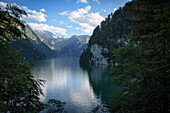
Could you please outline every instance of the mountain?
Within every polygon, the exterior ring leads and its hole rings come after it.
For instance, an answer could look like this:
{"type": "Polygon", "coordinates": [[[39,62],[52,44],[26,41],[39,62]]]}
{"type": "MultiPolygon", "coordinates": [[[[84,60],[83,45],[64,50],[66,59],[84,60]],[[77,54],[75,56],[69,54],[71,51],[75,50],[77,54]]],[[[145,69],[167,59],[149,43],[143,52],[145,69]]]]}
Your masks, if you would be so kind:
{"type": "Polygon", "coordinates": [[[21,54],[22,54],[24,60],[28,60],[29,59],[31,60],[42,59],[50,57],[57,57],[58,55],[56,51],[50,48],[43,42],[43,38],[36,34],[29,25],[25,23],[26,27],[24,32],[27,37],[24,38],[26,39],[13,39],[13,43],[12,41],[11,46],[12,46],[14,50],[21,50],[21,54]]]}
{"type": "Polygon", "coordinates": [[[43,53],[32,44],[29,39],[13,39],[13,42],[10,43],[11,47],[12,45],[13,50],[20,50],[21,56],[22,54],[22,59],[25,60],[38,60],[43,59],[45,58],[45,54],[43,53]]]}
{"type": "Polygon", "coordinates": [[[62,40],[66,40],[66,38],[60,38],[53,34],[52,32],[39,30],[35,30],[35,33],[39,35],[41,37],[41,41],[47,45],[47,46],[53,50],[55,50],[54,45],[55,45],[59,42],[64,41],[62,40]]]}
{"type": "Polygon", "coordinates": [[[76,35],[72,36],[72,37],[57,43],[57,44],[54,45],[55,49],[56,50],[57,50],[60,56],[77,56],[79,57],[83,51],[83,50],[87,48],[88,43],[89,39],[90,36],[86,35],[81,35],[79,36],[76,35]]]}
{"type": "Polygon", "coordinates": [[[86,35],[81,35],[79,36],[75,35],[70,38],[61,38],[57,37],[52,33],[48,31],[40,31],[36,30],[35,32],[40,36],[42,37],[41,41],[45,43],[46,45],[52,49],[57,51],[60,57],[61,56],[80,56],[83,51],[83,50],[87,48],[87,46],[89,39],[90,36],[86,35]]]}
{"type": "Polygon", "coordinates": [[[118,9],[114,14],[112,13],[107,16],[104,21],[102,21],[100,25],[99,25],[95,28],[91,37],[90,38],[88,46],[86,50],[81,54],[80,58],[80,62],[82,62],[92,64],[106,64],[111,65],[115,63],[113,56],[114,48],[118,48],[119,46],[123,46],[127,44],[122,40],[126,39],[126,34],[128,34],[133,31],[131,31],[131,23],[130,19],[133,19],[132,8],[133,8],[132,3],[133,2],[127,2],[124,7],[118,9]]]}
{"type": "Polygon", "coordinates": [[[36,34],[28,24],[26,26],[25,32],[29,40],[33,43],[35,47],[39,49],[42,53],[44,53],[46,57],[56,57],[57,56],[57,52],[54,50],[53,50],[46,45],[42,40],[43,40],[43,38],[36,34]]]}
{"type": "Polygon", "coordinates": [[[51,32],[43,30],[35,30],[35,34],[36,33],[43,38],[49,40],[47,39],[60,38],[58,37],[51,32]]]}

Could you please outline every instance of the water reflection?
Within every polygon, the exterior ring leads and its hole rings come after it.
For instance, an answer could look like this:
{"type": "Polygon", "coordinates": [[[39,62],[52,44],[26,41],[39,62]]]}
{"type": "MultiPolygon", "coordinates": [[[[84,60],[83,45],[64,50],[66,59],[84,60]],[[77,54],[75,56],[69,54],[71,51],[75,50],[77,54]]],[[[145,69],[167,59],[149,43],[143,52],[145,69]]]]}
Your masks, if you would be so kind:
{"type": "Polygon", "coordinates": [[[65,109],[70,112],[91,112],[91,109],[102,103],[108,102],[109,98],[108,97],[111,93],[113,88],[113,84],[111,82],[110,78],[106,72],[104,70],[105,67],[91,66],[83,65],[79,66],[79,59],[74,57],[70,57],[72,58],[61,58],[49,59],[35,62],[36,66],[32,71],[33,75],[37,78],[38,78],[42,79],[47,81],[46,82],[45,87],[43,87],[43,91],[45,95],[45,97],[41,97],[42,102],[52,98],[67,102],[66,107],[65,109]]]}
{"type": "Polygon", "coordinates": [[[110,98],[108,98],[112,95],[112,91],[118,88],[115,86],[111,80],[112,76],[113,77],[112,75],[105,71],[108,67],[105,65],[92,65],[94,66],[84,65],[85,64],[79,66],[84,70],[88,72],[89,81],[97,98],[100,98],[102,103],[104,104],[108,104],[110,102],[110,98]]]}

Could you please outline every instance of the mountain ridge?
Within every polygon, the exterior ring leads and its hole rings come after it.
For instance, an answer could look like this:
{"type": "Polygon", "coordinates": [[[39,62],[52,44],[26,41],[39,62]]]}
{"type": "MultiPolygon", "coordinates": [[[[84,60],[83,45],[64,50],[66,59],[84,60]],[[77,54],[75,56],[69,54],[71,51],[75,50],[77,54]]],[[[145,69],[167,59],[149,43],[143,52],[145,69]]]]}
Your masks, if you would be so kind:
{"type": "Polygon", "coordinates": [[[89,39],[90,36],[88,35],[73,35],[72,37],[68,38],[62,38],[55,36],[54,38],[54,34],[48,31],[40,31],[36,30],[35,32],[44,39],[42,41],[49,47],[54,50],[58,52],[59,56],[75,56],[79,57],[83,51],[83,50],[87,48],[87,46],[89,39]],[[48,32],[48,38],[47,36],[46,32],[47,34],[48,32]],[[55,38],[56,37],[58,38],[55,38]]]}
{"type": "Polygon", "coordinates": [[[131,25],[129,20],[128,22],[128,19],[132,19],[133,17],[132,11],[131,11],[133,8],[133,3],[131,2],[127,2],[123,7],[116,10],[114,14],[112,13],[107,16],[104,21],[102,21],[100,25],[99,25],[95,28],[91,37],[90,38],[88,46],[86,50],[84,50],[80,57],[80,61],[81,63],[98,64],[103,64],[112,65],[115,63],[116,63],[114,58],[111,56],[113,56],[114,48],[118,48],[119,46],[123,46],[127,44],[122,40],[126,39],[126,34],[130,34],[131,30],[131,25]]]}
{"type": "Polygon", "coordinates": [[[27,24],[25,22],[25,31],[23,31],[25,34],[27,36],[22,38],[24,39],[12,39],[14,40],[10,43],[13,49],[17,51],[20,50],[21,52],[22,57],[23,55],[23,60],[36,60],[43,59],[51,57],[56,57],[58,56],[57,52],[48,47],[43,41],[42,43],[43,38],[39,36],[39,35],[35,33],[33,29],[27,24]]]}

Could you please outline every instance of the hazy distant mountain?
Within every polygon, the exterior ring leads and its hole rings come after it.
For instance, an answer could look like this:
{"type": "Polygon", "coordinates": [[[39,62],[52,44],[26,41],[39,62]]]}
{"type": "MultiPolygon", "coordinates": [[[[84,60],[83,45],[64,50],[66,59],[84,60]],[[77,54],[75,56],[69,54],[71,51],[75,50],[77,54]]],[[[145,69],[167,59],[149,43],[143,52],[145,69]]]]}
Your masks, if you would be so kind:
{"type": "Polygon", "coordinates": [[[46,45],[52,49],[57,51],[60,56],[80,56],[83,51],[83,49],[86,49],[87,47],[87,46],[89,39],[90,36],[86,35],[82,35],[78,36],[75,35],[70,38],[60,38],[56,36],[52,33],[48,31],[40,31],[36,30],[35,32],[44,39],[40,40],[46,44],[46,45]]]}
{"type": "Polygon", "coordinates": [[[35,34],[36,33],[43,38],[47,40],[47,39],[60,38],[58,37],[51,32],[47,31],[42,30],[44,31],[40,30],[35,30],[35,34]]]}
{"type": "Polygon", "coordinates": [[[56,50],[57,50],[60,56],[80,56],[83,51],[83,50],[87,48],[87,46],[89,39],[90,36],[86,35],[82,35],[78,36],[75,35],[73,36],[70,38],[69,38],[66,40],[61,41],[61,42],[54,45],[55,49],[56,50]]]}
{"type": "Polygon", "coordinates": [[[41,37],[42,37],[41,41],[45,43],[47,46],[53,50],[55,50],[54,45],[55,45],[59,42],[63,41],[64,40],[68,40],[65,38],[60,38],[53,34],[52,32],[46,31],[35,30],[35,34],[36,33],[41,37]]]}

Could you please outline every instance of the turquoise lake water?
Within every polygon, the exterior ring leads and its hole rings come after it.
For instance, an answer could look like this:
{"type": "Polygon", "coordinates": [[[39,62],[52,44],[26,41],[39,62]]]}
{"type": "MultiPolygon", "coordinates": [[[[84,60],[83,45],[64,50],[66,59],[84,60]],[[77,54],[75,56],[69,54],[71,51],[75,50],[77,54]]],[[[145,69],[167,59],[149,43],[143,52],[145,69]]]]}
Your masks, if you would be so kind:
{"type": "Polygon", "coordinates": [[[47,102],[49,98],[50,99],[55,99],[66,102],[65,109],[68,113],[90,113],[92,109],[96,107],[98,105],[104,104],[108,104],[110,99],[109,97],[112,93],[113,89],[116,89],[110,78],[112,77],[110,74],[105,71],[106,65],[99,65],[101,66],[95,65],[91,66],[85,65],[80,65],[79,62],[79,58],[75,57],[67,57],[61,58],[55,58],[38,61],[33,62],[37,66],[32,69],[32,72],[35,77],[35,78],[42,79],[46,81],[45,85],[42,88],[45,95],[45,98],[44,96],[40,96],[41,101],[47,102]]]}

